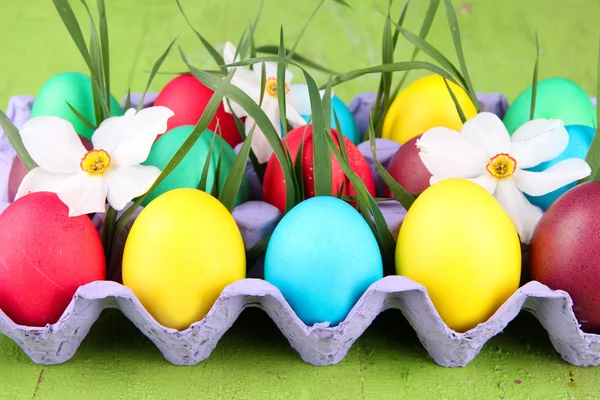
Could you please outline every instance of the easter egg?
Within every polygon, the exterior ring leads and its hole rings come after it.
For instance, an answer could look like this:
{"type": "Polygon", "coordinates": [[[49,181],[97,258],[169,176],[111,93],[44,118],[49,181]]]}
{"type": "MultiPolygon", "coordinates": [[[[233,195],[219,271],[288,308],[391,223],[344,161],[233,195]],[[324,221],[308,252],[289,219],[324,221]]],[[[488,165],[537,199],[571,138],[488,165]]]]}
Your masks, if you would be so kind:
{"type": "Polygon", "coordinates": [[[484,322],[518,289],[521,271],[521,247],[517,232],[508,215],[491,194],[478,185],[467,180],[454,178],[440,181],[426,189],[416,200],[408,211],[400,228],[396,250],[396,270],[399,275],[405,276],[423,285],[426,289],[442,320],[452,329],[459,332],[465,332],[484,322]]]}
{"type": "MultiPolygon", "coordinates": [[[[529,171],[540,172],[545,170],[565,159],[574,158],[585,159],[595,133],[593,128],[581,125],[571,125],[565,127],[569,135],[569,142],[567,148],[557,157],[549,161],[543,163],[533,168],[528,169],[529,171]]],[[[571,188],[575,187],[578,182],[573,182],[542,196],[526,196],[531,203],[539,207],[544,211],[561,195],[571,188]]]]}
{"type": "MultiPolygon", "coordinates": [[[[596,109],[589,96],[579,85],[569,79],[555,77],[537,81],[537,87],[534,118],[559,119],[563,121],[565,126],[572,125],[582,125],[592,127],[597,126],[596,109]]],[[[530,113],[532,93],[532,86],[521,92],[507,110],[503,120],[508,130],[512,134],[522,125],[530,120],[530,113]]]]}
{"type": "MultiPolygon", "coordinates": [[[[418,194],[424,191],[430,184],[431,174],[423,163],[419,155],[419,150],[416,146],[416,142],[423,135],[418,135],[408,141],[399,148],[390,161],[387,170],[394,179],[409,193],[414,194],[418,194]]],[[[389,187],[385,184],[384,196],[389,197],[393,197],[389,187]]]]}
{"type": "Polygon", "coordinates": [[[329,322],[332,327],[343,321],[353,306],[370,285],[383,277],[382,257],[376,239],[371,230],[359,212],[343,201],[331,196],[320,196],[303,201],[290,210],[277,225],[270,239],[265,256],[264,271],[265,280],[276,286],[300,319],[308,326],[318,323],[329,322]]]}
{"type": "MultiPolygon", "coordinates": [[[[155,106],[165,106],[175,113],[167,122],[167,130],[184,125],[196,125],[209,102],[214,92],[203,84],[191,74],[183,74],[170,81],[159,93],[154,103],[155,106]]],[[[226,112],[221,102],[213,119],[208,126],[211,131],[215,132],[218,120],[221,135],[233,149],[238,143],[242,142],[242,138],[238,130],[233,115],[226,112]]]]}
{"type": "Polygon", "coordinates": [[[600,258],[598,252],[600,248],[600,220],[598,216],[600,212],[600,181],[591,181],[579,185],[569,190],[557,199],[543,215],[534,232],[530,248],[531,278],[544,284],[555,290],[563,290],[569,293],[574,303],[573,310],[583,330],[593,333],[600,333],[600,267],[600,258]]]}
{"type": "MultiPolygon", "coordinates": [[[[346,104],[336,95],[332,95],[331,100],[331,113],[330,118],[331,128],[337,129],[335,118],[337,116],[342,134],[347,137],[356,145],[360,143],[360,132],[356,122],[352,113],[346,104]]],[[[303,114],[302,117],[308,122],[311,116],[310,114],[303,114]]],[[[308,90],[306,90],[306,96],[308,99],[308,90]]],[[[300,86],[306,86],[304,85],[294,85],[295,87],[300,86]]]]}
{"type": "MultiPolygon", "coordinates": [[[[384,119],[382,134],[383,138],[396,141],[402,144],[434,127],[445,127],[459,131],[463,125],[455,105],[443,79],[440,75],[429,75],[415,81],[399,93],[390,106],[384,119]]],[[[477,111],[474,105],[465,90],[448,80],[449,86],[457,99],[467,120],[475,116],[477,111]]]]}
{"type": "Polygon", "coordinates": [[[105,279],[106,269],[104,253],[100,237],[94,225],[87,215],[72,217],[68,217],[68,208],[54,193],[36,192],[20,198],[6,208],[0,216],[0,293],[0,309],[17,324],[40,327],[57,322],[71,301],[77,289],[81,286],[91,282],[105,279]]]}
{"type": "MultiPolygon", "coordinates": [[[[235,153],[229,144],[218,135],[209,130],[205,130],[183,159],[173,171],[151,192],[141,204],[145,206],[161,194],[177,188],[198,188],[203,172],[206,159],[210,154],[210,160],[206,184],[206,191],[210,193],[217,177],[217,165],[222,147],[222,156],[217,182],[219,189],[223,188],[226,179],[236,157],[235,153]],[[211,152],[211,142],[213,147],[211,152]]],[[[183,125],[166,132],[154,144],[144,165],[151,165],[163,170],[194,129],[192,125],[183,125]]],[[[247,201],[249,194],[248,181],[244,178],[235,204],[247,201]]]]}
{"type": "Polygon", "coordinates": [[[133,224],[125,244],[122,267],[124,285],[130,288],[147,311],[162,325],[174,329],[183,330],[206,315],[224,288],[234,282],[244,278],[246,270],[244,245],[241,234],[231,214],[217,199],[197,189],[181,188],[160,195],[143,209],[133,224]]]}
{"type": "MultiPolygon", "coordinates": [[[[42,87],[39,91],[32,107],[31,114],[31,118],[42,116],[55,116],[67,120],[71,123],[78,134],[90,140],[94,130],[89,127],[69,108],[68,103],[88,120],[89,122],[96,123],[93,98],[92,85],[92,81],[90,77],[84,74],[76,72],[65,72],[56,75],[49,79],[42,87]]],[[[111,94],[110,99],[110,108],[111,116],[119,116],[123,115],[123,110],[115,98],[111,94]]]]}
{"type": "MultiPolygon", "coordinates": [[[[289,132],[283,142],[285,147],[287,143],[289,153],[295,164],[301,142],[303,147],[302,156],[302,173],[305,198],[315,197],[313,146],[312,125],[299,127],[289,132]]],[[[285,213],[286,203],[286,193],[284,175],[280,163],[273,152],[268,162],[263,179],[263,201],[275,206],[283,213],[285,213]]],[[[360,152],[348,138],[344,136],[344,144],[348,153],[348,158],[350,166],[363,182],[371,195],[375,197],[375,186],[372,174],[366,161],[360,152]]],[[[355,196],[355,190],[345,175],[335,156],[331,153],[332,179],[332,194],[338,194],[343,183],[343,195],[355,196]]],[[[332,137],[339,149],[337,134],[332,128],[332,137]]]]}

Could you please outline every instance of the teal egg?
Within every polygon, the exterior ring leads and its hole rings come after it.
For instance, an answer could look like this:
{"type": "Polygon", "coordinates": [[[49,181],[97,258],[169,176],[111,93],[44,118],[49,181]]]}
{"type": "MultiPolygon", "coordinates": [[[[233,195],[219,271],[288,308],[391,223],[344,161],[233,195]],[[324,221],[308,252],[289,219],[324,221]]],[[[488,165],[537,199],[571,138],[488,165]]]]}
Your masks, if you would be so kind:
{"type": "MultiPolygon", "coordinates": [[[[90,128],[76,116],[67,104],[67,102],[89,121],[95,124],[96,122],[93,99],[91,78],[84,74],[76,72],[63,72],[52,77],[45,83],[39,91],[33,103],[31,114],[31,118],[42,116],[56,116],[71,122],[76,132],[80,135],[90,140],[94,131],[90,128]]],[[[119,116],[123,115],[123,111],[120,105],[111,94],[110,101],[110,105],[111,116],[119,116]]]]}
{"type": "MultiPolygon", "coordinates": [[[[540,172],[547,169],[561,161],[566,159],[573,158],[585,159],[593,138],[595,134],[595,130],[591,127],[579,125],[571,125],[565,127],[569,135],[569,142],[567,147],[564,152],[557,157],[549,161],[543,163],[533,168],[528,169],[529,171],[540,172]]],[[[526,196],[531,203],[539,207],[545,212],[555,200],[568,190],[576,186],[577,182],[573,182],[543,196],[526,196]]]]}
{"type": "Polygon", "coordinates": [[[308,326],[328,321],[332,327],[344,320],[351,309],[370,285],[383,277],[382,257],[376,239],[368,225],[357,210],[342,200],[328,196],[319,196],[303,201],[288,212],[275,228],[268,245],[265,258],[264,269],[265,280],[276,286],[301,320],[308,326]]]}
{"type": "MultiPolygon", "coordinates": [[[[537,88],[534,118],[561,119],[565,126],[572,125],[580,125],[592,127],[597,126],[596,110],[589,96],[582,88],[572,81],[564,78],[550,78],[538,81],[537,88]]],[[[531,86],[516,97],[504,116],[504,122],[508,130],[512,134],[522,125],[530,120],[530,113],[532,93],[531,86]]]]}
{"type": "MultiPolygon", "coordinates": [[[[334,130],[337,128],[334,115],[334,111],[337,116],[343,135],[349,138],[356,145],[360,143],[360,133],[353,115],[347,106],[340,98],[335,95],[333,95],[331,99],[331,126],[334,130]]],[[[310,115],[301,115],[307,122],[310,118],[310,115]]]]}
{"type": "MultiPolygon", "coordinates": [[[[224,183],[236,157],[235,152],[227,142],[218,135],[207,129],[201,135],[177,167],[147,196],[142,205],[145,206],[161,194],[177,188],[198,188],[206,160],[209,155],[211,143],[214,137],[213,149],[210,155],[210,160],[206,183],[206,191],[210,194],[217,177],[216,173],[220,152],[220,146],[222,150],[222,157],[219,169],[218,181],[219,189],[223,188],[224,183]]],[[[182,125],[166,132],[155,142],[144,165],[151,165],[163,170],[194,129],[193,125],[182,125]]],[[[248,183],[245,176],[236,200],[236,206],[248,200],[249,192],[248,183]]]]}

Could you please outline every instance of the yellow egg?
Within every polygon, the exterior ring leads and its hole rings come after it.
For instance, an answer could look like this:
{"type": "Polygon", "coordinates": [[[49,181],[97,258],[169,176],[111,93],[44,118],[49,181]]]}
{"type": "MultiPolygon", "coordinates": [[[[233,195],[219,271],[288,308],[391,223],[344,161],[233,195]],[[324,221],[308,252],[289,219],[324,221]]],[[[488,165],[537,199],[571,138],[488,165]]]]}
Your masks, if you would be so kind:
{"type": "MultiPolygon", "coordinates": [[[[403,144],[412,138],[421,134],[434,127],[445,127],[459,131],[463,125],[451,96],[444,82],[443,78],[439,75],[431,75],[422,78],[412,83],[399,93],[390,106],[384,120],[382,137],[403,144]]],[[[457,99],[467,120],[475,116],[477,111],[474,105],[465,90],[448,80],[449,86],[457,99]]]]}
{"type": "Polygon", "coordinates": [[[146,206],[135,221],[127,238],[123,258],[123,284],[130,288],[150,314],[164,326],[180,330],[186,329],[191,324],[202,319],[208,312],[224,288],[228,285],[245,277],[245,252],[241,234],[231,214],[217,199],[202,191],[194,189],[182,188],[167,192],[159,196],[146,206]]]}
{"type": "Polygon", "coordinates": [[[521,246],[515,227],[502,207],[489,192],[476,184],[464,179],[445,179],[427,188],[416,200],[408,212],[399,232],[396,250],[396,270],[399,275],[403,275],[425,286],[432,301],[441,317],[450,328],[460,332],[464,332],[487,320],[519,287],[521,268],[521,246]]]}

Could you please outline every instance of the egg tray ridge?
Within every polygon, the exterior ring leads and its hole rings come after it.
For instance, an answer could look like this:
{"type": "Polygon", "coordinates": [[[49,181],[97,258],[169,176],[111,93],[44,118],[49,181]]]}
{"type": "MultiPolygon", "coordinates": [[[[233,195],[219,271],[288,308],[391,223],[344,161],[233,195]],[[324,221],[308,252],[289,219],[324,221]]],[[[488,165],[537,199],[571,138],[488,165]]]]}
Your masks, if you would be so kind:
{"type": "MultiPolygon", "coordinates": [[[[47,365],[60,364],[71,359],[101,312],[107,308],[117,308],[145,335],[156,345],[168,362],[177,365],[194,365],[209,357],[219,340],[232,325],[246,307],[258,307],[265,311],[305,362],[318,366],[332,365],[341,361],[353,344],[380,313],[388,309],[397,309],[401,311],[434,361],[443,367],[458,367],[467,365],[474,358],[489,339],[501,332],[523,309],[534,314],[548,333],[554,347],[568,363],[579,366],[600,366],[600,335],[582,333],[572,310],[573,302],[566,292],[553,290],[538,282],[529,282],[516,291],[489,320],[465,333],[458,333],[448,328],[439,316],[423,286],[407,278],[399,276],[388,276],[371,285],[359,300],[342,323],[330,328],[327,322],[308,327],[299,319],[276,287],[261,279],[248,278],[234,283],[225,288],[207,315],[184,331],[179,331],[162,326],[146,311],[130,289],[116,282],[107,281],[95,282],[80,287],[59,321],[55,324],[40,328],[17,325],[0,310],[0,332],[14,341],[35,363],[47,365]]],[[[266,233],[272,230],[278,217],[266,203],[250,202],[237,207],[233,213],[248,247],[248,242],[256,242],[266,233]],[[246,218],[251,214],[240,212],[244,206],[264,210],[259,216],[264,218],[246,218]]],[[[12,99],[7,114],[18,127],[28,119],[33,98],[19,96],[12,99]]],[[[480,99],[485,110],[502,115],[507,107],[505,96],[481,94],[480,99]]],[[[361,111],[372,106],[368,94],[358,96],[350,105],[361,130],[361,111]]],[[[403,215],[396,209],[385,218],[392,232],[396,234],[403,215]]],[[[261,260],[251,270],[249,276],[260,276],[261,260]]],[[[145,106],[152,104],[154,98],[151,94],[145,106]]],[[[0,153],[7,151],[0,140],[0,153]]],[[[0,157],[0,172],[6,168],[0,157]]],[[[98,228],[103,221],[95,220],[98,228]]],[[[0,189],[4,184],[0,176],[0,189]]]]}

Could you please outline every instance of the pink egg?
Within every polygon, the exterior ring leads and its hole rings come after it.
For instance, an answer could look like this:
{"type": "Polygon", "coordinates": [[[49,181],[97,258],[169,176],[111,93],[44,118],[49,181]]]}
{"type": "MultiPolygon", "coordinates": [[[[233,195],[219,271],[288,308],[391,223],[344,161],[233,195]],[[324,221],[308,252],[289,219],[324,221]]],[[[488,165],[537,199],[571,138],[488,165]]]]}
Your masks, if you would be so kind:
{"type": "Polygon", "coordinates": [[[77,289],[81,286],[94,281],[105,279],[106,269],[103,247],[98,233],[88,216],[68,217],[68,209],[54,193],[39,192],[27,195],[12,203],[0,216],[0,309],[17,324],[40,327],[57,322],[70,302],[77,289]]]}

